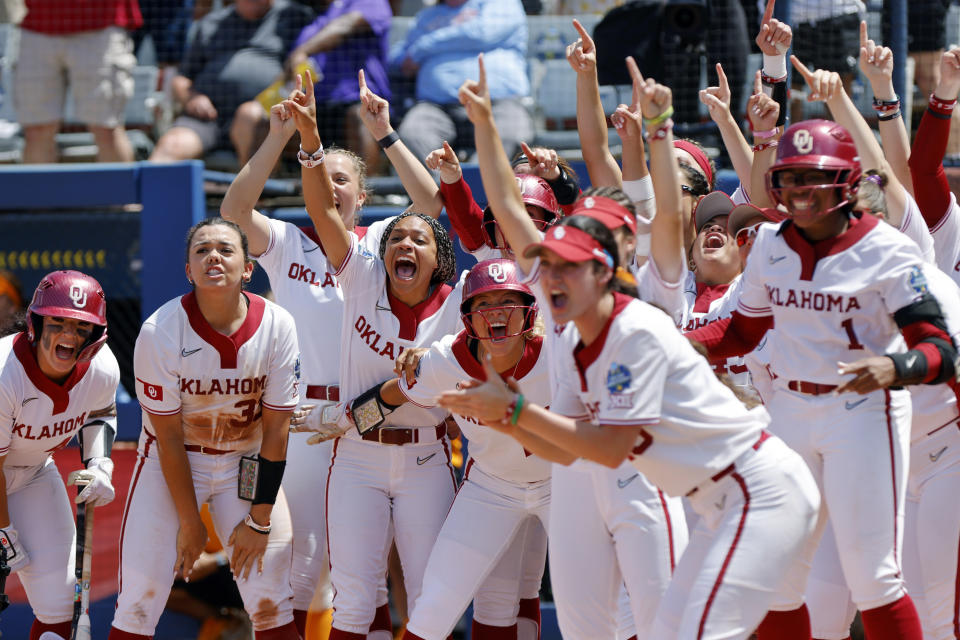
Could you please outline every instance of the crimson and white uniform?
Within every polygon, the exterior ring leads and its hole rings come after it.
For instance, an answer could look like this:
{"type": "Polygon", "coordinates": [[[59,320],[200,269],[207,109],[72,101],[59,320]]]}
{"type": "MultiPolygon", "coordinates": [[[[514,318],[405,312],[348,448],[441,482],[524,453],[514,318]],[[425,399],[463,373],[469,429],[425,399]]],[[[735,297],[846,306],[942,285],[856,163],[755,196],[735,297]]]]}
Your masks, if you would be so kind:
{"type": "MultiPolygon", "coordinates": [[[[769,408],[775,419],[770,429],[804,457],[823,493],[825,507],[818,535],[829,510],[845,576],[860,610],[875,608],[899,600],[905,592],[900,563],[909,439],[910,397],[906,390],[883,390],[864,395],[847,394],[839,398],[815,391],[842,383],[848,376],[837,373],[838,363],[905,350],[905,344],[891,314],[917,300],[926,287],[919,248],[900,233],[870,216],[852,218],[849,230],[829,242],[813,247],[789,224],[761,227],[745,271],[738,312],[753,317],[772,316],[777,331],[767,339],[776,392],[769,408]]],[[[788,610],[801,606],[803,593],[794,593],[789,602],[778,602],[774,608],[788,610]]]]}
{"type": "MultiPolygon", "coordinates": [[[[458,415],[453,416],[469,443],[469,456],[462,483],[428,560],[421,595],[413,604],[407,630],[426,640],[442,640],[447,637],[482,584],[488,585],[484,598],[478,597],[474,609],[474,620],[486,625],[507,628],[515,623],[519,598],[537,598],[539,579],[533,593],[520,593],[519,557],[512,557],[523,552],[523,535],[531,518],[539,519],[545,529],[548,523],[551,463],[529,453],[513,438],[458,415]],[[505,592],[498,602],[490,602],[498,585],[505,592]]],[[[400,389],[409,400],[418,406],[433,407],[435,398],[463,379],[484,379],[483,366],[470,351],[466,331],[437,341],[420,360],[417,379],[411,388],[401,376],[400,389]]],[[[550,405],[549,367],[546,357],[541,357],[543,338],[537,337],[526,341],[523,355],[511,375],[519,382],[528,400],[543,405],[550,405]]],[[[544,567],[541,555],[540,577],[544,567]]]]}
{"type": "MultiPolygon", "coordinates": [[[[428,556],[452,501],[456,487],[444,421],[446,410],[426,409],[407,403],[388,415],[385,425],[362,436],[352,427],[334,442],[327,487],[327,529],[334,597],[333,637],[350,637],[341,633],[365,634],[373,620],[377,587],[386,571],[391,539],[395,539],[403,569],[408,602],[416,602],[428,556]]],[[[391,298],[383,260],[359,244],[357,236],[351,233],[351,248],[336,274],[344,293],[344,314],[341,339],[340,398],[345,405],[371,387],[394,377],[394,359],[406,348],[427,346],[460,327],[461,286],[437,285],[428,298],[413,308],[391,298]]]]}
{"type": "MultiPolygon", "coordinates": [[[[551,492],[553,497],[548,534],[550,575],[560,628],[565,638],[655,638],[650,632],[658,602],[670,581],[677,562],[687,544],[688,532],[680,498],[667,496],[627,461],[614,470],[581,458],[570,465],[553,465],[551,492]],[[632,622],[621,610],[625,585],[633,615],[632,622]]],[[[672,311],[675,321],[682,317],[683,291],[679,283],[668,283],[661,278],[651,259],[636,271],[637,283],[641,297],[672,311]]],[[[559,394],[557,377],[567,346],[563,336],[576,329],[570,324],[557,326],[548,312],[544,317],[553,399],[559,394]]],[[[549,302],[539,282],[539,264],[537,260],[528,279],[542,309],[549,309],[549,302]]]]}
{"type": "MultiPolygon", "coordinates": [[[[683,331],[688,332],[722,319],[727,318],[736,310],[739,293],[739,274],[730,284],[711,287],[697,282],[694,271],[687,271],[684,289],[686,300],[686,314],[683,325],[683,331]]],[[[723,374],[727,374],[732,382],[742,388],[749,389],[751,385],[749,369],[743,356],[729,357],[724,365],[714,365],[715,372],[723,374]]]]}
{"type": "Polygon", "coordinates": [[[70,620],[73,612],[75,527],[70,498],[51,455],[53,451],[66,445],[84,425],[100,420],[116,430],[115,396],[120,376],[117,360],[105,344],[91,361],[78,363],[70,376],[62,385],[54,383],[41,370],[25,332],[0,338],[0,457],[4,458],[3,468],[10,521],[19,533],[19,542],[27,552],[30,563],[17,572],[37,619],[42,623],[51,624],[70,620]]]}
{"type": "Polygon", "coordinates": [[[644,425],[630,458],[635,468],[670,496],[687,496],[700,518],[658,608],[650,638],[747,638],[764,616],[775,593],[783,589],[784,577],[801,572],[820,501],[812,478],[799,457],[763,430],[769,419],[763,407],[748,411],[729,389],[716,380],[710,368],[662,312],[629,297],[615,294],[613,315],[596,340],[584,348],[574,327],[561,337],[565,347],[552,410],[570,417],[610,427],[644,425]]]}
{"type": "MultiPolygon", "coordinates": [[[[957,542],[960,537],[960,512],[954,509],[944,509],[942,505],[951,504],[960,489],[960,421],[954,384],[910,386],[912,405],[910,464],[907,488],[903,557],[904,579],[921,619],[925,638],[940,640],[955,638],[958,615],[957,582],[960,571],[957,542]]],[[[807,600],[813,625],[813,637],[826,640],[840,640],[847,637],[856,611],[841,570],[837,548],[831,535],[825,535],[817,552],[817,559],[808,585],[807,600]]],[[[939,302],[951,336],[956,342],[960,337],[960,292],[951,278],[929,263],[922,268],[930,289],[939,302]]]]}
{"type": "Polygon", "coordinates": [[[956,195],[950,192],[950,203],[946,213],[930,230],[934,244],[937,266],[952,278],[960,286],[960,206],[957,202],[956,195]]]}
{"type": "MultiPolygon", "coordinates": [[[[205,321],[193,292],[167,302],[144,322],[135,346],[134,365],[143,423],[135,467],[120,533],[121,552],[120,589],[113,627],[129,633],[151,636],[164,608],[173,579],[179,519],[161,469],[152,417],[179,414],[198,504],[208,503],[216,533],[230,555],[229,536],[250,511],[250,503],[238,498],[239,458],[257,454],[262,439],[261,407],[277,411],[292,411],[298,402],[299,353],[293,318],[279,306],[247,292],[249,306],[242,326],[230,337],[217,332],[205,321]]],[[[281,489],[271,515],[272,528],[263,561],[263,574],[252,570],[248,579],[238,581],[238,588],[256,630],[272,629],[293,622],[290,580],[292,533],[286,501],[281,489]]]]}
{"type": "MultiPolygon", "coordinates": [[[[299,228],[290,223],[269,219],[270,238],[266,251],[254,258],[267,274],[277,303],[291,313],[296,323],[298,341],[302,355],[301,403],[317,405],[316,412],[339,401],[340,324],[343,316],[343,296],[331,265],[314,230],[308,227],[299,228]]],[[[333,605],[327,556],[325,502],[316,500],[318,487],[326,486],[332,440],[312,446],[305,444],[311,433],[290,433],[283,487],[289,505],[293,531],[293,558],[291,578],[294,594],[294,610],[308,610],[318,588],[320,609],[328,609],[333,605]]],[[[378,251],[383,231],[388,221],[379,221],[368,227],[356,227],[361,243],[371,251],[378,251]]],[[[385,604],[387,595],[384,586],[377,602],[385,604]]]]}

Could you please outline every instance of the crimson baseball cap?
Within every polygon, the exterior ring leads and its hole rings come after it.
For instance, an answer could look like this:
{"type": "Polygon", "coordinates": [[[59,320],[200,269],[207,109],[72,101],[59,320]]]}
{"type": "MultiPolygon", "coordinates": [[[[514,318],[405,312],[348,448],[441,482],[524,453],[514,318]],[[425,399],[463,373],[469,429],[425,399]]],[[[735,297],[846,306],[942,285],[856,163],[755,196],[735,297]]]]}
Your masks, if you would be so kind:
{"type": "Polygon", "coordinates": [[[748,221],[759,216],[764,218],[768,221],[776,223],[782,221],[786,216],[775,208],[760,208],[748,203],[736,205],[729,215],[727,223],[727,231],[730,236],[735,236],[737,232],[745,226],[748,221]]]}
{"type": "Polygon", "coordinates": [[[718,216],[729,216],[734,208],[734,203],[726,194],[720,191],[713,191],[700,199],[695,208],[694,215],[697,234],[711,220],[718,216]]]}
{"type": "Polygon", "coordinates": [[[553,226],[546,233],[542,242],[529,245],[524,252],[525,257],[532,258],[541,256],[545,250],[551,250],[565,260],[572,262],[580,262],[595,260],[611,268],[614,266],[614,259],[593,236],[575,227],[569,226],[553,226]]]}
{"type": "Polygon", "coordinates": [[[624,226],[633,234],[636,235],[637,229],[637,218],[627,209],[611,198],[599,196],[588,196],[577,201],[571,215],[582,215],[593,218],[604,224],[611,231],[624,226]]]}

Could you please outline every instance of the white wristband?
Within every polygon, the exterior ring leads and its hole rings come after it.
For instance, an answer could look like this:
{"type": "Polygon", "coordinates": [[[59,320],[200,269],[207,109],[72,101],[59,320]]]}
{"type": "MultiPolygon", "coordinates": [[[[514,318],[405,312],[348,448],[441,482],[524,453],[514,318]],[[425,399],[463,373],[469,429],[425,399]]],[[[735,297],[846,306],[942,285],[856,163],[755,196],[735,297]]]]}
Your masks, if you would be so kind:
{"type": "Polygon", "coordinates": [[[763,54],[763,73],[770,78],[785,78],[787,74],[786,55],[782,55],[772,56],[767,54],[763,54]]]}
{"type": "Polygon", "coordinates": [[[654,197],[654,193],[653,189],[651,176],[649,175],[637,180],[624,180],[622,183],[622,190],[632,201],[637,202],[647,200],[654,197]]]}
{"type": "Polygon", "coordinates": [[[271,531],[271,524],[265,525],[260,525],[255,522],[252,518],[249,512],[245,517],[243,522],[247,526],[257,532],[263,534],[269,534],[271,531]]]}
{"type": "Polygon", "coordinates": [[[297,155],[297,159],[302,166],[306,168],[313,168],[323,163],[324,159],[324,150],[322,144],[321,144],[318,150],[311,154],[306,153],[301,146],[297,155]]]}

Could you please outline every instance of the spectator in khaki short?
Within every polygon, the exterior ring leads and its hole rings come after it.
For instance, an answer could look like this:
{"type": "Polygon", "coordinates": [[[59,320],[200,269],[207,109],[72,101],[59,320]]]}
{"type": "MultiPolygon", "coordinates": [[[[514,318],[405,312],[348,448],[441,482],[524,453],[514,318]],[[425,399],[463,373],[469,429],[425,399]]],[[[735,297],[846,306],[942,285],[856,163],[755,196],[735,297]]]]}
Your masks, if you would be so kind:
{"type": "Polygon", "coordinates": [[[55,137],[60,127],[68,85],[74,100],[76,118],[87,126],[95,138],[99,161],[133,161],[133,151],[124,129],[123,117],[126,103],[133,94],[134,86],[131,70],[136,63],[128,31],[140,28],[142,19],[137,0],[98,0],[94,2],[78,2],[74,0],[26,0],[27,13],[21,25],[22,30],[14,83],[14,103],[25,138],[23,161],[27,163],[46,163],[58,161],[55,137]]]}

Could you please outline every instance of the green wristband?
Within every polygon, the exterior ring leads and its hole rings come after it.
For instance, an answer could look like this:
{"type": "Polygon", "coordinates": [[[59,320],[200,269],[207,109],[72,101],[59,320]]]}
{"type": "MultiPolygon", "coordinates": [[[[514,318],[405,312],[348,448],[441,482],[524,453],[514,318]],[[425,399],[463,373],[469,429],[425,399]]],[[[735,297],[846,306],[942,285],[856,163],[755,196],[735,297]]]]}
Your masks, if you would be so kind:
{"type": "Polygon", "coordinates": [[[672,105],[659,115],[649,119],[645,118],[642,119],[644,127],[649,129],[657,126],[665,122],[673,116],[674,110],[672,105]]]}
{"type": "Polygon", "coordinates": [[[510,424],[517,425],[519,417],[523,407],[525,399],[523,394],[518,394],[512,415],[510,419],[510,424]]]}

